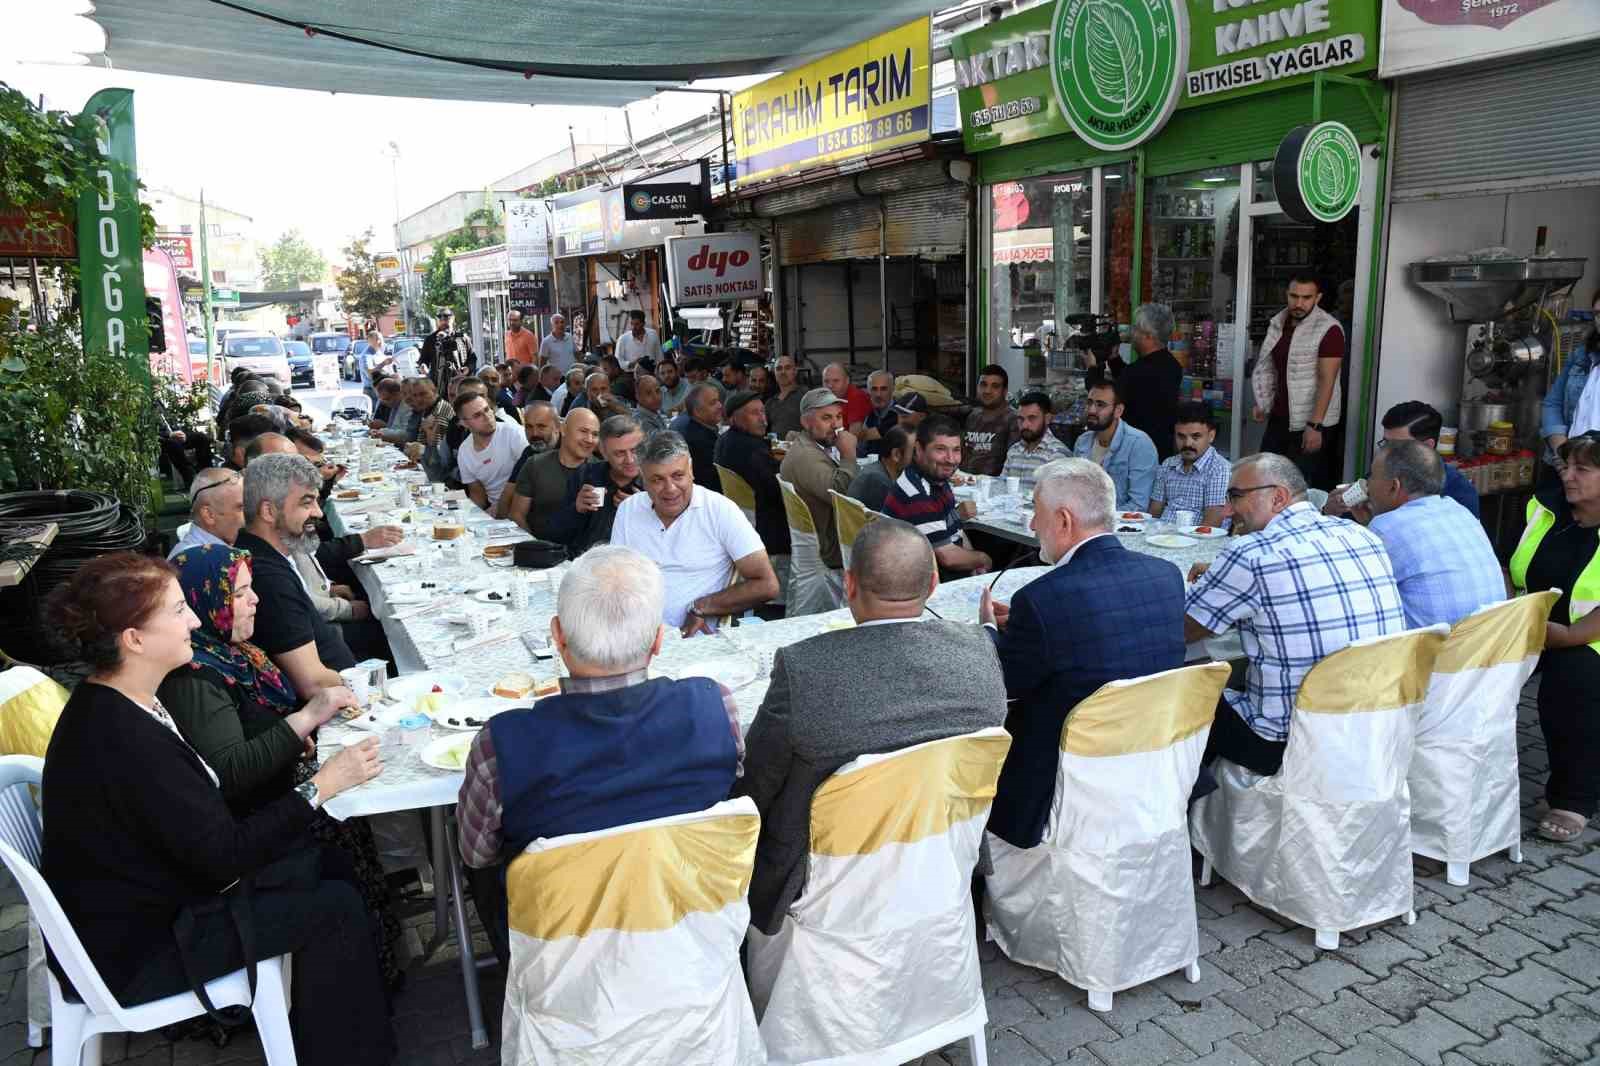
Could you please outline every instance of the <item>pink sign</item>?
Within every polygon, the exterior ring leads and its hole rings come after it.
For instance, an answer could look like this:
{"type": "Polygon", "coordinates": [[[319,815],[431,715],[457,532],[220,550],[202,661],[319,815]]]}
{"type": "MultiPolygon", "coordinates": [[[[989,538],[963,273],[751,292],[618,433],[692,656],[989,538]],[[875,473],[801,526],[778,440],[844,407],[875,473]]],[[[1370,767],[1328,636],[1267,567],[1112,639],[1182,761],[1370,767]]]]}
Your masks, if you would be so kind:
{"type": "Polygon", "coordinates": [[[143,269],[146,295],[158,305],[166,346],[164,350],[158,351],[152,346],[149,355],[152,373],[156,376],[169,378],[186,386],[197,376],[203,380],[205,376],[205,357],[200,355],[198,372],[191,361],[183,318],[181,297],[171,256],[160,247],[144,250],[143,269]]]}
{"type": "Polygon", "coordinates": [[[1480,26],[1499,29],[1509,25],[1517,19],[1545,7],[1554,5],[1561,0],[1398,0],[1399,6],[1431,24],[1445,26],[1480,26]]]}

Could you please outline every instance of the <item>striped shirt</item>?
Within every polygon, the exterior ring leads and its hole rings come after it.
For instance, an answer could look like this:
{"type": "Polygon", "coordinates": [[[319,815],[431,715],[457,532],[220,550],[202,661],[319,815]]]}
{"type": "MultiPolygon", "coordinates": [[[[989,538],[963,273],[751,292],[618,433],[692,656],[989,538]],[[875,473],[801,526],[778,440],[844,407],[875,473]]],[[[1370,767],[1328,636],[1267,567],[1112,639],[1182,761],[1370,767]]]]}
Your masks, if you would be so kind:
{"type": "Polygon", "coordinates": [[[1355,523],[1320,514],[1314,505],[1301,500],[1277,514],[1262,531],[1235,538],[1196,581],[1188,594],[1186,612],[1193,621],[1216,634],[1236,627],[1248,662],[1245,692],[1226,691],[1223,696],[1251,729],[1268,741],[1285,741],[1298,688],[1308,672],[1326,656],[1357,640],[1400,632],[1406,628],[1401,599],[1388,554],[1378,536],[1355,523]]]}
{"type": "Polygon", "coordinates": [[[959,540],[960,526],[955,497],[948,481],[937,481],[925,477],[917,467],[907,466],[896,481],[884,504],[884,514],[908,522],[924,534],[935,549],[959,540]]]}
{"type": "Polygon", "coordinates": [[[1200,516],[1206,508],[1224,506],[1231,473],[1231,464],[1213,447],[1209,447],[1195,463],[1191,470],[1184,470],[1181,457],[1175,454],[1164,461],[1158,470],[1151,494],[1150,501],[1165,501],[1167,511],[1188,511],[1200,516]]]}
{"type": "Polygon", "coordinates": [[[1071,457],[1072,450],[1051,432],[1047,428],[1039,442],[1031,447],[1022,438],[1012,443],[1007,452],[1001,476],[1008,477],[1018,477],[1026,484],[1033,484],[1037,470],[1048,462],[1071,457]]]}

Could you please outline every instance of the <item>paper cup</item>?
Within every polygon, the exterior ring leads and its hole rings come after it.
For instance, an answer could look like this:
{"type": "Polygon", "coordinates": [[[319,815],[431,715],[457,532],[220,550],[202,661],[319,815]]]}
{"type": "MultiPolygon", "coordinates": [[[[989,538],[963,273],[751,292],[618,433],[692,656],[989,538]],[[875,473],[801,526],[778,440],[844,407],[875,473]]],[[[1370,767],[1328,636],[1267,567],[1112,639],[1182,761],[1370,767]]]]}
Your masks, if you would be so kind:
{"type": "Polygon", "coordinates": [[[356,699],[358,706],[367,707],[369,703],[370,691],[370,671],[363,667],[353,667],[340,671],[339,675],[346,686],[350,688],[356,699]]]}
{"type": "Polygon", "coordinates": [[[1009,476],[1005,478],[1007,494],[1016,495],[1020,493],[1021,489],[1021,480],[1020,476],[1009,476]]]}

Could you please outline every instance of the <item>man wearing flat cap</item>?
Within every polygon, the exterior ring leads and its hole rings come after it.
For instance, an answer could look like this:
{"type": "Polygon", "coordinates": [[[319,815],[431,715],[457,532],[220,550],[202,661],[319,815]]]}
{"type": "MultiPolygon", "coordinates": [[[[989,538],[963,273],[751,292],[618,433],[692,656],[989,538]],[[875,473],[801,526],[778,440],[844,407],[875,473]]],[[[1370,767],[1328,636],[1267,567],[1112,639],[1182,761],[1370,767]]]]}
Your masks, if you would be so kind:
{"type": "Polygon", "coordinates": [[[729,428],[718,438],[715,448],[715,463],[740,476],[750,485],[755,497],[755,526],[779,577],[781,587],[787,587],[790,538],[788,522],[778,481],[779,468],[766,438],[767,426],[765,407],[756,392],[746,390],[730,394],[725,405],[725,417],[729,428]]]}
{"type": "Polygon", "coordinates": [[[790,605],[790,614],[809,613],[813,610],[831,609],[840,605],[843,586],[843,562],[830,490],[845,494],[858,471],[856,437],[844,427],[845,401],[827,387],[809,390],[800,401],[802,429],[790,434],[789,447],[780,469],[781,476],[793,486],[810,511],[817,533],[821,560],[828,573],[828,586],[834,593],[832,604],[790,605]]]}

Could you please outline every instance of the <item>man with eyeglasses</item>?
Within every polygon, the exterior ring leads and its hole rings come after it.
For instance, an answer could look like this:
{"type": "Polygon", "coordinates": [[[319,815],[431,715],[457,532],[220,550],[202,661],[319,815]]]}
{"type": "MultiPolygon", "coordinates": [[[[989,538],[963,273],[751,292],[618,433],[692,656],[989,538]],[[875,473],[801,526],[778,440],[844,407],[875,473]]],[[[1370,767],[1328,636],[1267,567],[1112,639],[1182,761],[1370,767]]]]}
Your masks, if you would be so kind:
{"type": "Polygon", "coordinates": [[[1089,459],[1102,467],[1111,478],[1115,487],[1118,510],[1144,511],[1148,509],[1159,462],[1157,448],[1149,436],[1124,420],[1124,401],[1120,386],[1114,381],[1106,380],[1091,385],[1088,390],[1085,408],[1087,429],[1077,439],[1073,451],[1075,457],[1089,459]]]}
{"type": "Polygon", "coordinates": [[[168,555],[169,560],[187,548],[205,545],[232,545],[244,525],[243,478],[238,472],[225,468],[208,468],[198,472],[190,485],[189,496],[191,507],[189,528],[168,555]]]}
{"type": "MultiPolygon", "coordinates": [[[[1382,418],[1383,435],[1376,445],[1381,449],[1396,441],[1415,441],[1430,449],[1436,449],[1442,425],[1442,416],[1434,407],[1420,401],[1406,401],[1389,409],[1382,418]]],[[[1444,479],[1441,494],[1459,504],[1475,517],[1480,515],[1479,492],[1453,463],[1443,463],[1444,479]]],[[[1372,510],[1364,504],[1353,508],[1344,503],[1345,489],[1337,489],[1331,493],[1324,507],[1324,514],[1344,515],[1366,524],[1372,518],[1372,510]]]]}
{"type": "Polygon", "coordinates": [[[1405,612],[1384,542],[1362,526],[1321,514],[1306,498],[1307,482],[1294,461],[1270,452],[1243,458],[1233,469],[1225,510],[1238,534],[1210,565],[1194,566],[1186,603],[1185,640],[1192,642],[1237,628],[1249,663],[1245,692],[1226,691],[1220,701],[1202,761],[1207,764],[1219,756],[1264,776],[1276,774],[1281,765],[1296,694],[1303,678],[1321,659],[1355,641],[1405,630],[1405,612]]]}

